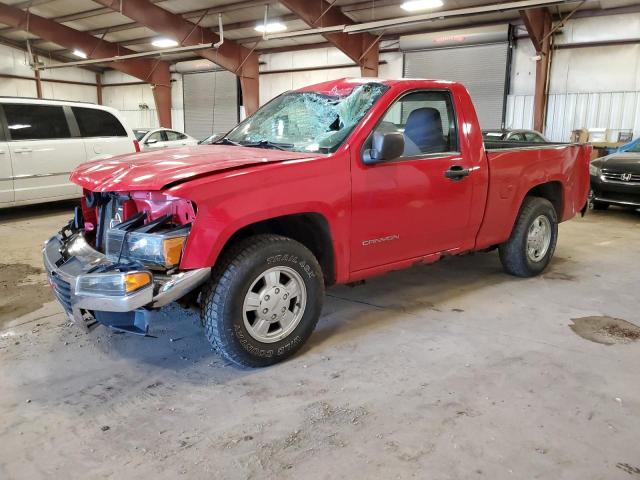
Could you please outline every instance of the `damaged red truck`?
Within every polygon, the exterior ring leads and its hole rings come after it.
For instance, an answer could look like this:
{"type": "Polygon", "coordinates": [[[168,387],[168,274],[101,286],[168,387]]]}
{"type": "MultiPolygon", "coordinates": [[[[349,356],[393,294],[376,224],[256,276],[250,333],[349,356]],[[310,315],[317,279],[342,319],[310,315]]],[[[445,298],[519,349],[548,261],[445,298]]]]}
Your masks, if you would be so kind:
{"type": "Polygon", "coordinates": [[[558,234],[557,223],[570,219],[585,206],[589,188],[589,146],[558,144],[485,143],[469,94],[462,85],[446,81],[412,80],[342,79],[279,95],[213,145],[120,156],[82,165],[70,177],[85,193],[70,223],[44,244],[43,257],[54,292],[69,316],[80,323],[99,323],[121,330],[146,334],[151,311],[176,300],[199,305],[206,338],[229,360],[239,365],[255,367],[273,364],[295,353],[311,334],[320,315],[326,286],[352,282],[419,263],[432,263],[444,256],[497,248],[506,273],[527,278],[543,271],[552,258],[558,234]]]}

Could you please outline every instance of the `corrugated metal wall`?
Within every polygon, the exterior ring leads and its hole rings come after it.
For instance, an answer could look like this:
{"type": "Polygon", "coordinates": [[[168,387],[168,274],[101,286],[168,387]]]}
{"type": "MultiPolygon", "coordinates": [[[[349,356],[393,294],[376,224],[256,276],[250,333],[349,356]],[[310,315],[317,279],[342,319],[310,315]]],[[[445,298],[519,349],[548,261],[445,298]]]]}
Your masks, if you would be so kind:
{"type": "Polygon", "coordinates": [[[467,88],[475,105],[480,125],[484,129],[501,128],[504,99],[504,87],[507,62],[508,42],[485,45],[475,45],[442,49],[411,51],[405,53],[404,72],[404,78],[423,78],[444,79],[463,83],[467,88]]]}
{"type": "MultiPolygon", "coordinates": [[[[554,94],[549,96],[545,134],[551,141],[568,141],[572,130],[582,128],[606,128],[614,130],[632,130],[634,138],[640,137],[640,91],[628,91],[626,92],[609,92],[554,94]]],[[[533,108],[533,95],[509,95],[507,101],[506,126],[510,128],[532,128],[533,108]]]]}

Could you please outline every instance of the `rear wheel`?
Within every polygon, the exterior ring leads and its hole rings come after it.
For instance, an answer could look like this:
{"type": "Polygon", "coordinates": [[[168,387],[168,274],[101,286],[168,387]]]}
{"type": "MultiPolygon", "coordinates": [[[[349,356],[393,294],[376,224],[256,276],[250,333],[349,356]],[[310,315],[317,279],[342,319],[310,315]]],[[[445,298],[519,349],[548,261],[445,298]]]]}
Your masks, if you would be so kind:
{"type": "Polygon", "coordinates": [[[510,238],[499,247],[500,258],[504,269],[508,273],[516,276],[525,277],[535,276],[543,271],[549,263],[555,250],[558,232],[556,211],[551,203],[547,199],[536,197],[526,197],[517,219],[510,238]]]}
{"type": "Polygon", "coordinates": [[[220,267],[203,292],[201,314],[207,339],[230,361],[241,366],[262,367],[276,363],[294,354],[310,336],[320,315],[324,293],[324,284],[322,272],[314,255],[303,245],[291,239],[275,235],[258,235],[243,240],[219,260],[220,267]]]}

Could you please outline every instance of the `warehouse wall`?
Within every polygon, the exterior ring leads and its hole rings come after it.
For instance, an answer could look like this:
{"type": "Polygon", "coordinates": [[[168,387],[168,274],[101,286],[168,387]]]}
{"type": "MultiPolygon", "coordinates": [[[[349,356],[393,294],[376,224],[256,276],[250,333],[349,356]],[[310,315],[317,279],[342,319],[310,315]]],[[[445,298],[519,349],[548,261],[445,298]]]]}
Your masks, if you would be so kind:
{"type": "MultiPolygon", "coordinates": [[[[341,67],[339,66],[353,63],[349,58],[336,48],[328,47],[316,49],[260,55],[260,61],[264,63],[261,67],[260,86],[260,102],[263,104],[284,91],[301,87],[307,85],[345,77],[360,77],[360,69],[356,67],[341,67]],[[330,66],[336,66],[336,68],[316,70],[294,71],[279,73],[267,73],[271,71],[276,71],[330,66]]],[[[402,78],[402,54],[398,52],[390,52],[380,54],[380,60],[388,63],[379,66],[379,78],[402,78]]]]}
{"type": "MultiPolygon", "coordinates": [[[[43,98],[93,102],[97,102],[97,91],[95,86],[57,83],[42,81],[43,98]]],[[[35,73],[28,63],[26,52],[6,46],[0,44],[0,73],[33,78],[35,73]]],[[[35,80],[8,78],[0,78],[0,95],[7,96],[30,97],[37,97],[36,84],[35,80]]],[[[78,82],[95,83],[95,74],[87,70],[72,67],[68,68],[42,71],[41,76],[43,80],[50,79],[69,80],[78,82]]],[[[47,65],[60,63],[47,59],[41,59],[47,65]]]]}
{"type": "MultiPolygon", "coordinates": [[[[114,70],[104,72],[103,79],[103,104],[119,110],[132,128],[146,128],[159,126],[151,85],[139,83],[139,79],[114,70]],[[125,85],[107,86],[111,84],[118,84],[121,83],[136,83],[132,85],[125,85]]],[[[172,74],[172,127],[183,131],[184,123],[182,108],[182,76],[178,74],[172,74]]]]}
{"type": "MultiPolygon", "coordinates": [[[[548,112],[545,133],[553,141],[567,141],[573,128],[607,128],[617,130],[632,130],[635,138],[640,136],[640,44],[559,49],[554,51],[550,76],[548,112]]],[[[530,59],[535,53],[528,38],[519,39],[514,55],[511,92],[508,98],[507,126],[518,128],[531,128],[533,111],[533,91],[535,79],[535,62],[530,59]]],[[[640,39],[640,13],[576,19],[569,21],[555,41],[556,45],[609,40],[640,39]]]]}

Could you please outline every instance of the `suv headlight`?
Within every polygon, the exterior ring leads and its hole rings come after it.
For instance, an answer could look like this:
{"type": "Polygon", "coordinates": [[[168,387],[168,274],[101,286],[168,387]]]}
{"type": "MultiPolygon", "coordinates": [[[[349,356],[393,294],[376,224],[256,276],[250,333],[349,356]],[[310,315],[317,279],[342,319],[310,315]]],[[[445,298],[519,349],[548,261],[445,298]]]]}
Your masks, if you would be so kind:
{"type": "Polygon", "coordinates": [[[120,259],[126,259],[132,261],[138,261],[149,267],[155,267],[173,268],[179,264],[188,234],[188,228],[183,228],[176,231],[164,233],[141,233],[133,231],[128,232],[117,229],[110,229],[107,234],[106,255],[109,260],[116,261],[120,259]]]}
{"type": "Polygon", "coordinates": [[[589,166],[589,172],[591,176],[599,176],[600,172],[600,167],[597,166],[592,163],[590,163],[589,166]]]}

